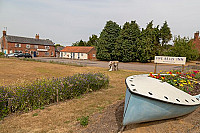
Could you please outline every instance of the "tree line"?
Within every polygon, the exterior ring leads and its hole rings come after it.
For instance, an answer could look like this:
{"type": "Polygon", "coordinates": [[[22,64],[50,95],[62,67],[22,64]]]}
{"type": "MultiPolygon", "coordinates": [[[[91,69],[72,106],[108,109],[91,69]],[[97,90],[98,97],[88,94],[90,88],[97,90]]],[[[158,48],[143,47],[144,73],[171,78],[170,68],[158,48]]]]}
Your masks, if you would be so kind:
{"type": "Polygon", "coordinates": [[[147,24],[145,28],[140,29],[140,26],[135,22],[137,21],[126,22],[122,27],[115,22],[111,21],[107,21],[106,25],[101,32],[99,38],[96,34],[89,37],[89,41],[87,42],[81,40],[73,44],[73,46],[95,46],[97,50],[97,59],[102,60],[110,61],[111,60],[116,60],[124,62],[131,62],[135,61],[144,62],[148,62],[154,59],[154,56],[160,55],[173,56],[185,56],[189,60],[193,60],[197,59],[199,55],[197,50],[193,48],[194,46],[192,42],[189,38],[177,36],[173,41],[173,46],[168,44],[172,38],[172,34],[169,25],[166,20],[161,27],[159,25],[155,26],[153,25],[153,21],[151,21],[147,24]]]}

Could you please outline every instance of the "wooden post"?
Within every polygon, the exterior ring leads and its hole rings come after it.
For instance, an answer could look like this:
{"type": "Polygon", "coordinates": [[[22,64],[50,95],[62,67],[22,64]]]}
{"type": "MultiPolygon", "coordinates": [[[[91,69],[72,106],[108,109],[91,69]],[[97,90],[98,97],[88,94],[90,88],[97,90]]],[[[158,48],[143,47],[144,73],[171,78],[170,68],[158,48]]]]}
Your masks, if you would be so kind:
{"type": "Polygon", "coordinates": [[[8,98],[8,104],[9,112],[11,113],[12,102],[13,98],[8,98]]]}
{"type": "Polygon", "coordinates": [[[59,102],[59,98],[58,89],[56,89],[57,98],[57,102],[59,102]]]}
{"type": "Polygon", "coordinates": [[[154,74],[156,74],[157,68],[157,62],[155,65],[154,74]]]}
{"type": "Polygon", "coordinates": [[[182,65],[182,73],[184,70],[184,65],[182,65]]]}

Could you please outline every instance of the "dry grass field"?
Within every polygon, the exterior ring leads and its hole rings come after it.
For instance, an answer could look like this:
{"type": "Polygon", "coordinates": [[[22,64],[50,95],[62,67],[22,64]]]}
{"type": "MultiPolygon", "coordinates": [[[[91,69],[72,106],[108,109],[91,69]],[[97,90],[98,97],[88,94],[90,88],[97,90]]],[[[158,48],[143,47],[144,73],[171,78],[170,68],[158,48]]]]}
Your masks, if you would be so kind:
{"type": "MultiPolygon", "coordinates": [[[[85,132],[116,132],[120,126],[115,122],[118,121],[118,117],[121,117],[123,113],[123,101],[125,94],[125,84],[124,82],[126,77],[132,75],[137,74],[141,74],[142,72],[131,71],[127,70],[123,70],[111,72],[108,72],[108,69],[95,67],[81,67],[47,63],[27,61],[24,61],[16,59],[8,59],[0,58],[0,85],[8,85],[19,84],[23,82],[30,82],[38,78],[42,78],[61,77],[72,75],[77,73],[100,72],[108,75],[110,80],[110,84],[108,88],[104,89],[81,96],[71,100],[67,100],[64,102],[57,103],[47,106],[43,109],[38,109],[27,113],[17,114],[13,114],[0,121],[0,133],[47,133],[63,133],[70,132],[68,133],[85,132]],[[89,125],[86,127],[81,127],[76,119],[82,116],[89,116],[89,125]],[[112,127],[116,127],[112,130],[111,129],[112,127]],[[119,110],[121,111],[117,111],[116,108],[119,110]],[[105,129],[107,130],[100,130],[105,129]]],[[[134,132],[138,133],[149,132],[155,132],[164,131],[169,132],[171,131],[176,132],[195,131],[199,131],[198,125],[200,117],[200,109],[191,114],[183,118],[166,121],[153,122],[137,125],[128,126],[126,132],[134,132]],[[183,130],[178,130],[182,128],[183,130]]]]}
{"type": "Polygon", "coordinates": [[[113,103],[117,100],[124,98],[125,91],[125,87],[124,80],[127,76],[135,74],[139,74],[140,72],[129,71],[127,70],[122,70],[114,72],[108,72],[108,69],[103,68],[91,67],[83,67],[55,64],[39,62],[25,61],[14,59],[8,59],[0,58],[0,85],[8,85],[19,84],[25,82],[30,82],[38,78],[42,78],[61,77],[72,75],[77,73],[98,72],[104,73],[110,77],[110,85],[108,89],[104,89],[100,91],[94,92],[72,100],[66,100],[68,101],[52,105],[42,110],[35,110],[31,112],[22,114],[15,114],[8,117],[3,120],[0,125],[0,132],[17,132],[21,133],[26,132],[66,132],[71,130],[75,123],[77,123],[77,118],[81,116],[91,115],[96,112],[102,111],[104,108],[113,103]],[[33,116],[34,112],[38,114],[37,116],[33,116]]]}

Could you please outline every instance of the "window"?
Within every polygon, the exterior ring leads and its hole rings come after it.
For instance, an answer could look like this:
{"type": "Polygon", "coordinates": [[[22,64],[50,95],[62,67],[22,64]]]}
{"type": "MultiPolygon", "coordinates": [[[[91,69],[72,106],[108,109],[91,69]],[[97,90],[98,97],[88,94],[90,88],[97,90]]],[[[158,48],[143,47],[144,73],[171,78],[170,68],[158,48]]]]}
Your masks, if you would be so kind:
{"type": "Polygon", "coordinates": [[[45,52],[45,55],[48,56],[49,56],[49,52],[45,52]]]}
{"type": "Polygon", "coordinates": [[[93,57],[95,57],[95,54],[93,54],[93,57]]]}
{"type": "Polygon", "coordinates": [[[83,53],[81,53],[81,56],[83,56],[83,53]]]}
{"type": "Polygon", "coordinates": [[[50,49],[50,47],[49,46],[45,46],[45,49],[50,49]]]}
{"type": "Polygon", "coordinates": [[[38,45],[34,45],[34,48],[37,49],[38,49],[38,45]]]}
{"type": "Polygon", "coordinates": [[[15,43],[15,47],[21,47],[21,44],[19,44],[15,43]]]}
{"type": "Polygon", "coordinates": [[[55,55],[53,54],[55,53],[51,52],[51,56],[55,55]]]}
{"type": "Polygon", "coordinates": [[[30,44],[29,46],[27,43],[26,48],[30,48],[30,44]]]}

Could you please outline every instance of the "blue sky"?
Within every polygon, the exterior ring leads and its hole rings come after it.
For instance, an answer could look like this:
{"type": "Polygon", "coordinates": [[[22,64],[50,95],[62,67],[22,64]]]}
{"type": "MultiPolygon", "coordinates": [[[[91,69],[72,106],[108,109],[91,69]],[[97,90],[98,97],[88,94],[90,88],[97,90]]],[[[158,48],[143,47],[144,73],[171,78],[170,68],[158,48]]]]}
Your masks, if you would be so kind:
{"type": "Polygon", "coordinates": [[[124,23],[128,21],[135,20],[140,26],[140,28],[144,28],[149,21],[154,20],[154,26],[158,25],[162,26],[162,25],[166,19],[172,32],[173,36],[178,35],[189,37],[193,37],[193,33],[200,30],[200,7],[199,9],[200,1],[198,0],[0,0],[0,26],[1,32],[7,26],[7,34],[20,36],[33,37],[38,33],[40,34],[40,38],[48,38],[52,40],[56,43],[59,43],[63,45],[70,45],[74,42],[78,41],[81,39],[87,41],[89,37],[93,34],[99,35],[105,25],[106,21],[111,20],[116,22],[120,25],[123,26],[124,23]]]}

